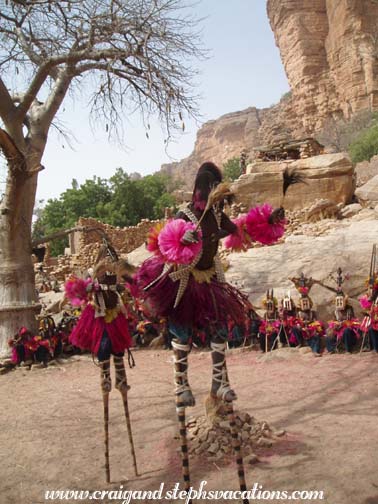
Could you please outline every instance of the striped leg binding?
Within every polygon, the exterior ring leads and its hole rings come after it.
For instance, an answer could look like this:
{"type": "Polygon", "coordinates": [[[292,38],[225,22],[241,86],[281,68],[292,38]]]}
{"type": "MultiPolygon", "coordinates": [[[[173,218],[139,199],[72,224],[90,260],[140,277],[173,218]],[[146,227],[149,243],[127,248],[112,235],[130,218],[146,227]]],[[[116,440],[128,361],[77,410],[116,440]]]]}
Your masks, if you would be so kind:
{"type": "MultiPolygon", "coordinates": [[[[189,493],[190,487],[189,456],[188,451],[187,436],[185,416],[185,406],[182,406],[179,396],[176,396],[176,411],[178,419],[179,424],[179,428],[181,447],[182,469],[182,474],[184,482],[184,489],[189,493]]],[[[191,498],[188,502],[188,504],[192,504],[191,498]]]]}
{"type": "MultiPolygon", "coordinates": [[[[190,350],[190,345],[181,344],[173,339],[172,344],[175,362],[174,374],[176,401],[176,410],[179,426],[179,430],[181,447],[182,469],[182,474],[184,482],[184,489],[188,492],[190,488],[190,483],[189,460],[185,414],[185,408],[188,406],[194,406],[195,401],[190,388],[187,376],[188,360],[188,354],[190,350]]],[[[192,500],[190,499],[188,504],[192,504],[192,500]]]]}
{"type": "Polygon", "coordinates": [[[171,343],[172,344],[174,357],[174,370],[175,392],[177,399],[178,397],[182,407],[195,406],[195,400],[188,382],[187,369],[188,371],[188,355],[191,347],[187,344],[182,344],[173,339],[171,343]]]}
{"type": "Polygon", "coordinates": [[[220,343],[212,342],[210,344],[212,351],[213,374],[212,379],[212,387],[211,391],[214,396],[227,402],[230,401],[236,400],[237,398],[236,394],[230,386],[228,378],[225,358],[226,344],[225,342],[220,343]]]}
{"type": "MultiPolygon", "coordinates": [[[[212,393],[225,402],[231,431],[233,451],[234,451],[237,468],[240,491],[243,492],[247,490],[245,479],[244,466],[241,451],[241,444],[238,435],[238,430],[236,425],[232,402],[236,396],[235,392],[231,389],[228,378],[225,355],[226,346],[225,342],[220,343],[212,342],[211,343],[213,366],[213,378],[212,393]]],[[[249,499],[243,499],[243,504],[249,504],[249,499]]]]}
{"type": "Polygon", "coordinates": [[[110,475],[109,452],[109,395],[111,388],[110,365],[110,360],[100,361],[101,375],[101,386],[103,399],[104,415],[104,437],[105,459],[105,464],[106,482],[110,484],[110,475]]]}
{"type": "Polygon", "coordinates": [[[124,361],[123,357],[114,356],[115,375],[116,379],[116,383],[115,387],[120,391],[122,397],[124,408],[125,416],[130,447],[132,457],[135,476],[138,476],[137,464],[135,450],[132,433],[130,415],[128,405],[128,391],[131,387],[127,384],[126,369],[125,371],[124,361]]]}
{"type": "MultiPolygon", "coordinates": [[[[241,492],[245,492],[247,489],[245,478],[244,466],[243,459],[241,451],[241,444],[238,435],[238,430],[236,425],[235,418],[232,401],[227,403],[226,402],[227,411],[231,430],[232,442],[237,468],[238,477],[239,483],[239,487],[241,492]]],[[[243,498],[243,504],[249,504],[249,498],[243,498]]]]}

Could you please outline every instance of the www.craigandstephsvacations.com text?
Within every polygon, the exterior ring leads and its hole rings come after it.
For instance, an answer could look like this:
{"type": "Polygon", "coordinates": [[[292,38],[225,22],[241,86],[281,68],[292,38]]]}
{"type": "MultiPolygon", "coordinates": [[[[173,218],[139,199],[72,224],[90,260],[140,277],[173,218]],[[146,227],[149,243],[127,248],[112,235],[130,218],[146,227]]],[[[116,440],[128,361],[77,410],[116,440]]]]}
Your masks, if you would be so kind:
{"type": "Polygon", "coordinates": [[[129,504],[134,502],[150,500],[154,501],[171,500],[175,499],[187,504],[192,500],[204,500],[219,501],[247,499],[257,501],[272,500],[272,499],[285,501],[286,500],[298,501],[309,500],[324,500],[324,492],[321,490],[268,490],[258,483],[254,483],[252,488],[244,492],[235,490],[205,490],[208,481],[203,480],[198,489],[190,487],[189,492],[180,488],[180,484],[176,483],[173,488],[165,488],[165,484],[161,483],[159,489],[153,490],[125,490],[121,484],[119,489],[107,490],[45,490],[45,500],[66,501],[95,500],[93,501],[112,500],[121,504],[129,504]]]}

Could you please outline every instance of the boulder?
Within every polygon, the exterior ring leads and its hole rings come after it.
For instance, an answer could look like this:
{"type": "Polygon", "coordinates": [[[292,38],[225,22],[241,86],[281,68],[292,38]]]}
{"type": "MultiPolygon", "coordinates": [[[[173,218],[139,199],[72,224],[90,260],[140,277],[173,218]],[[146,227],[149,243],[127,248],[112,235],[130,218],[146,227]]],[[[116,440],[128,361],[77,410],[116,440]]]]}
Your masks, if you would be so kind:
{"type": "Polygon", "coordinates": [[[311,222],[315,222],[327,218],[338,217],[340,212],[339,204],[333,202],[327,199],[322,199],[317,201],[306,211],[305,216],[306,221],[311,222]]]}
{"type": "Polygon", "coordinates": [[[378,174],[371,179],[360,187],[355,190],[355,195],[361,205],[367,207],[374,208],[378,203],[378,174]]]}
{"type": "Polygon", "coordinates": [[[152,254],[146,248],[145,244],[144,244],[127,254],[127,258],[130,264],[137,267],[141,265],[143,261],[150,257],[151,257],[152,254]]]}
{"type": "Polygon", "coordinates": [[[341,218],[349,218],[357,214],[362,210],[362,206],[358,203],[355,203],[348,205],[343,208],[340,213],[341,218]]]}
{"type": "Polygon", "coordinates": [[[232,187],[236,194],[236,202],[249,207],[256,204],[267,202],[275,206],[283,204],[286,209],[291,210],[299,209],[313,204],[318,200],[324,199],[336,204],[347,204],[351,202],[354,191],[354,168],[347,154],[343,153],[327,154],[292,161],[270,162],[255,162],[247,167],[247,173],[234,182],[232,187]],[[290,170],[296,169],[306,182],[290,186],[283,200],[283,173],[287,166],[290,170]]]}

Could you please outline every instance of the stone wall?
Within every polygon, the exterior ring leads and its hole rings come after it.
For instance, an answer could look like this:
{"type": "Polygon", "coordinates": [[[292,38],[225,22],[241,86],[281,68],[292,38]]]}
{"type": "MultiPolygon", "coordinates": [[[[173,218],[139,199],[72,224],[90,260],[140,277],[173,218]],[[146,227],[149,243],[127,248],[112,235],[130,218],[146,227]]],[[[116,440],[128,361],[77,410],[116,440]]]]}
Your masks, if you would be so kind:
{"type": "MultiPolygon", "coordinates": [[[[95,228],[99,229],[104,232],[117,252],[122,254],[126,254],[143,244],[146,240],[146,236],[150,228],[159,221],[151,221],[147,219],[144,219],[135,226],[123,227],[125,228],[116,227],[103,223],[92,218],[80,218],[77,224],[79,226],[84,226],[90,229],[95,228]]],[[[78,236],[77,241],[79,245],[77,252],[80,254],[82,250],[88,246],[91,246],[102,243],[102,236],[94,230],[89,232],[75,232],[74,234],[78,236]]]]}
{"type": "Polygon", "coordinates": [[[92,229],[98,229],[105,233],[113,246],[120,255],[125,255],[141,246],[145,243],[147,234],[150,228],[160,221],[142,220],[138,225],[123,228],[115,227],[103,223],[92,218],[80,218],[77,224],[79,226],[84,226],[93,230],[88,232],[75,232],[71,241],[76,244],[76,250],[74,254],[59,257],[45,263],[46,271],[51,274],[58,280],[64,280],[69,275],[73,273],[78,274],[83,274],[88,268],[93,267],[100,247],[102,243],[102,235],[92,229]]]}

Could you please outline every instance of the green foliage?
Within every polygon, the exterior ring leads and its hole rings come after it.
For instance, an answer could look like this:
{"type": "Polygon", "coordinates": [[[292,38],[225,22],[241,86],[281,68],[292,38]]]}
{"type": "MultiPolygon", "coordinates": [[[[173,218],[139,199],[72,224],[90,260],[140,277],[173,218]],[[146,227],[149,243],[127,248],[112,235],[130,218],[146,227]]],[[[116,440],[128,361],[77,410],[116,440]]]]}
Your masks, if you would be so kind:
{"type": "Polygon", "coordinates": [[[369,128],[361,132],[359,136],[350,144],[348,149],[353,163],[355,163],[366,160],[370,160],[374,155],[378,154],[378,124],[376,123],[369,128]]]}
{"type": "Polygon", "coordinates": [[[240,164],[240,159],[239,157],[235,157],[226,161],[223,165],[223,175],[225,180],[230,181],[236,180],[242,173],[241,167],[240,164]]]}
{"type": "Polygon", "coordinates": [[[292,91],[290,90],[286,92],[281,96],[280,102],[281,101],[283,101],[288,99],[291,98],[292,94],[292,91]]]}
{"type": "MultiPolygon", "coordinates": [[[[178,186],[168,176],[158,173],[141,178],[132,178],[119,167],[113,175],[108,180],[95,177],[79,186],[76,180],[72,180],[72,187],[61,194],[58,199],[50,199],[42,210],[38,211],[38,217],[33,227],[33,239],[40,238],[49,234],[74,226],[80,217],[91,217],[114,226],[124,227],[137,224],[143,218],[154,219],[163,218],[165,207],[175,206],[175,199],[170,193],[178,186]]],[[[64,247],[68,246],[68,239],[54,240],[51,244],[51,255],[57,255],[63,253],[64,247]]]]}

